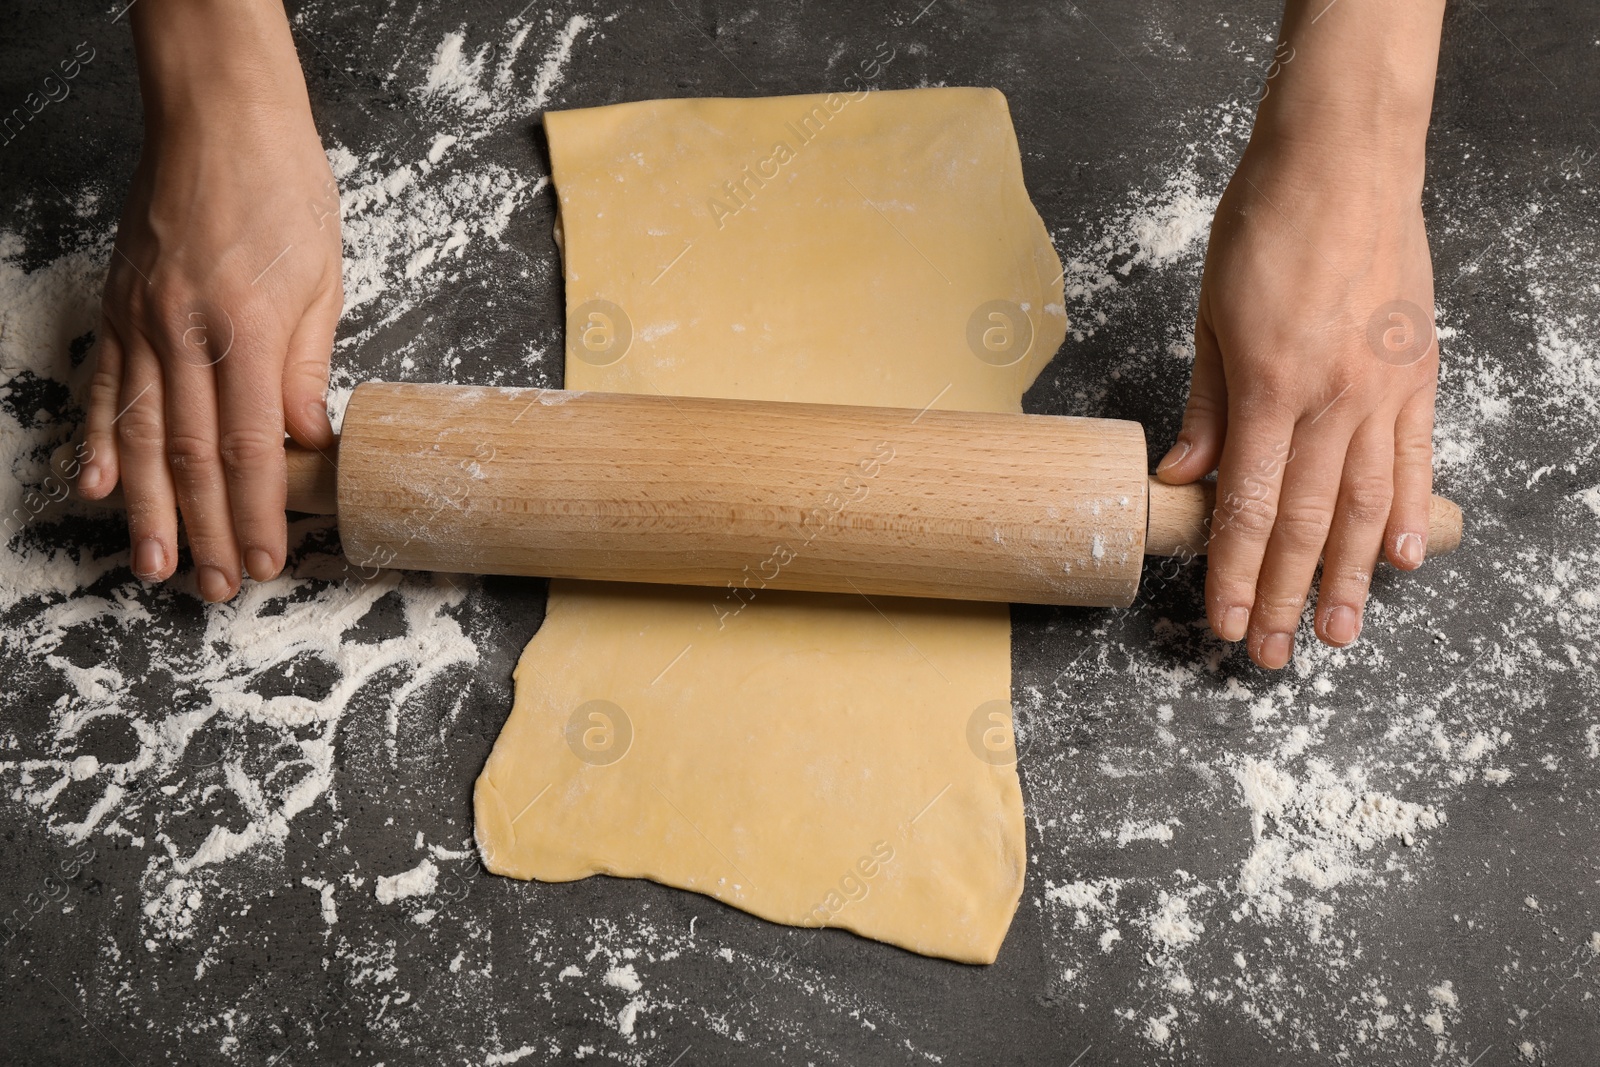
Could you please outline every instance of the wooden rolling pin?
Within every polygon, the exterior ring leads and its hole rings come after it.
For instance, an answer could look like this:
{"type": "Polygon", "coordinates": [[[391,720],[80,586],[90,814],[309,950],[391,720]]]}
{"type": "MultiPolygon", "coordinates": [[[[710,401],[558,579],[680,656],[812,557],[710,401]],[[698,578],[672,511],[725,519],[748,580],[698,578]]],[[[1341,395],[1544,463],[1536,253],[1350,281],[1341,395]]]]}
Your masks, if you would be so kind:
{"type": "MultiPolygon", "coordinates": [[[[769,588],[1089,606],[1128,606],[1137,594],[1143,556],[1203,553],[1215,498],[1210,482],[1173,488],[1148,477],[1143,430],[1134,422],[1101,419],[378,382],[359,385],[349,402],[336,455],[289,449],[289,508],[337,515],[345,554],[357,566],[731,587],[737,592],[769,588]]],[[[1462,537],[1460,508],[1437,496],[1432,501],[1428,554],[1454,551],[1462,537]]]]}

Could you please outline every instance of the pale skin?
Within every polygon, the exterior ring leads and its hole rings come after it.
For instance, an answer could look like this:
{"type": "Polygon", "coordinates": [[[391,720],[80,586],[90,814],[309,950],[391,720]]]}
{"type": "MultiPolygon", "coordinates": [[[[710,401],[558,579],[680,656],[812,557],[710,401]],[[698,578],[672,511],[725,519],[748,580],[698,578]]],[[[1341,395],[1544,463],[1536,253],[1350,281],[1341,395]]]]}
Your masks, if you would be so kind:
{"type": "Polygon", "coordinates": [[[201,596],[214,603],[236,595],[244,575],[263,582],[280,573],[286,556],[284,432],[308,447],[327,448],[334,442],[325,404],[330,353],[342,302],[337,191],[312,118],[287,19],[277,0],[247,0],[222,6],[201,0],[143,0],[131,9],[146,121],[145,146],[124,208],[103,298],[85,440],[90,456],[78,480],[78,492],[95,500],[122,482],[127,502],[133,572],[144,581],[168,580],[178,563],[178,516],[182,515],[201,596]]]}
{"type": "Polygon", "coordinates": [[[1432,267],[1419,199],[1444,0],[1289,0],[1282,35],[1286,57],[1261,104],[1249,146],[1215,216],[1202,284],[1191,392],[1178,441],[1158,466],[1158,477],[1176,485],[1218,472],[1218,503],[1210,546],[1205,602],[1210,626],[1224,641],[1243,641],[1256,664],[1274,669],[1286,666],[1320,557],[1323,561],[1314,632],[1326,644],[1344,647],[1358,638],[1372,573],[1381,554],[1400,569],[1415,569],[1425,555],[1438,353],[1432,334],[1432,267]],[[1404,367],[1378,357],[1368,339],[1373,314],[1398,301],[1421,311],[1422,350],[1404,367]]]}
{"type": "MultiPolygon", "coordinates": [[[[1245,640],[1252,660],[1266,668],[1286,665],[1319,559],[1323,559],[1314,632],[1329,645],[1347,645],[1358,637],[1371,575],[1380,554],[1402,570],[1420,565],[1426,545],[1437,346],[1409,363],[1377,358],[1368,342],[1369,319],[1395,300],[1432,314],[1432,270],[1420,206],[1425,143],[1444,0],[1288,0],[1282,39],[1294,56],[1274,71],[1246,153],[1216,212],[1202,285],[1191,393],[1179,439],[1157,470],[1174,484],[1219,475],[1206,595],[1208,623],[1225,641],[1245,640]]],[[[222,12],[204,0],[143,0],[131,10],[146,117],[145,146],[126,205],[105,290],[78,492],[95,500],[122,483],[128,505],[133,570],[142,580],[165,581],[176,571],[180,513],[206,601],[234,597],[245,576],[264,582],[282,570],[286,553],[284,435],[315,449],[334,443],[324,402],[332,342],[342,302],[337,192],[315,128],[287,20],[276,0],[240,0],[222,12]]]]}

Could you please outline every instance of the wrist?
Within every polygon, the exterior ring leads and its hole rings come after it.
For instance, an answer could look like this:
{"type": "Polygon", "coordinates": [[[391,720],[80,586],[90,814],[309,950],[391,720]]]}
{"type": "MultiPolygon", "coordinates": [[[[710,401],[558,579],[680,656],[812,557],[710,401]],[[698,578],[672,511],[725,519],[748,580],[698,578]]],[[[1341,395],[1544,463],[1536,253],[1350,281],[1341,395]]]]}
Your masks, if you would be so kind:
{"type": "Polygon", "coordinates": [[[1398,6],[1390,0],[1288,0],[1273,69],[1254,124],[1248,155],[1314,184],[1420,196],[1437,61],[1444,0],[1410,0],[1398,6]]]}
{"type": "Polygon", "coordinates": [[[158,135],[164,131],[217,124],[226,128],[287,113],[309,117],[309,101],[287,19],[279,0],[240,0],[222,5],[208,0],[143,0],[133,8],[131,17],[140,76],[140,86],[148,133],[158,135]]]}
{"type": "Polygon", "coordinates": [[[1258,123],[1237,170],[1262,187],[1287,185],[1331,200],[1410,209],[1420,203],[1426,171],[1426,129],[1411,136],[1401,131],[1339,130],[1324,124],[1309,132],[1303,122],[1292,122],[1281,126],[1258,123]]]}
{"type": "Polygon", "coordinates": [[[1391,183],[1420,183],[1425,161],[1431,90],[1416,91],[1410,86],[1380,87],[1369,84],[1352,91],[1331,87],[1328,92],[1299,91],[1310,87],[1288,85],[1262,102],[1252,133],[1248,151],[1275,158],[1286,164],[1324,170],[1329,180],[1372,180],[1391,183]]]}

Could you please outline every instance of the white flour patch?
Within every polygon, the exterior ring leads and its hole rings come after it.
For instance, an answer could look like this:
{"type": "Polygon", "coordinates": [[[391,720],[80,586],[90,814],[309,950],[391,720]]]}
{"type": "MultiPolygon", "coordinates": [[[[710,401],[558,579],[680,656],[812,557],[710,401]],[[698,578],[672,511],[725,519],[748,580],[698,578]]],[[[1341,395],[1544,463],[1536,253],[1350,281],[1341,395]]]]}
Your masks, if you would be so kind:
{"type": "Polygon", "coordinates": [[[594,25],[589,18],[580,13],[571,16],[556,36],[544,58],[535,77],[530,104],[535,110],[544,108],[559,85],[564,70],[571,57],[573,49],[579,35],[594,25]]]}
{"type": "Polygon", "coordinates": [[[1146,841],[1165,843],[1172,841],[1174,836],[1173,826],[1176,822],[1162,822],[1125,820],[1116,832],[1117,845],[1125,847],[1133,842],[1146,841]]]}
{"type": "Polygon", "coordinates": [[[419,91],[423,99],[433,105],[452,107],[472,116],[494,111],[498,122],[544,109],[559,87],[580,36],[594,27],[593,19],[583,14],[573,14],[557,29],[546,24],[535,38],[549,41],[527,91],[518,87],[525,80],[517,70],[517,61],[536,23],[512,21],[514,28],[508,40],[496,50],[488,41],[472,46],[467,43],[465,29],[446,33],[435,50],[419,91]],[[491,51],[501,56],[491,73],[490,62],[491,51]]]}
{"type": "MultiPolygon", "coordinates": [[[[493,300],[494,288],[466,276],[468,257],[506,248],[507,231],[517,213],[548,188],[550,179],[482,159],[477,152],[483,140],[534,115],[551,102],[583,40],[599,32],[596,19],[577,13],[556,24],[544,15],[529,21],[514,19],[498,40],[473,40],[468,29],[451,30],[442,37],[413,91],[425,114],[439,124],[427,139],[403,156],[383,147],[362,154],[330,140],[327,153],[341,191],[341,216],[346,253],[343,270],[347,331],[337,344],[340,351],[359,349],[375,337],[394,338],[394,327],[422,309],[440,307],[445,293],[470,292],[474,301],[493,300]],[[536,72],[523,71],[526,50],[543,44],[544,52],[536,72]]],[[[417,343],[404,332],[387,346],[379,376],[391,379],[451,380],[455,360],[417,343]]],[[[335,361],[331,406],[337,410],[355,382],[335,361]]],[[[549,276],[554,262],[541,261],[532,265],[541,278],[549,276]]],[[[534,342],[524,359],[537,362],[544,346],[534,342]]],[[[522,368],[512,361],[496,373],[515,376],[522,368]]]]}
{"type": "Polygon", "coordinates": [[[613,967],[606,973],[603,980],[609,986],[629,992],[637,992],[642,988],[642,984],[632,964],[627,964],[621,966],[613,967]]]}
{"type": "Polygon", "coordinates": [[[481,45],[469,59],[464,52],[464,32],[454,31],[446,34],[436,51],[421,91],[424,97],[435,101],[444,100],[452,102],[469,111],[481,111],[490,108],[491,101],[478,85],[489,51],[489,45],[481,45]]]}
{"type": "Polygon", "coordinates": [[[402,899],[433,893],[437,887],[439,871],[432,859],[424,858],[416,867],[394,875],[378,877],[375,892],[376,899],[382,904],[390,904],[402,899]]]}
{"type": "Polygon", "coordinates": [[[394,322],[413,302],[444,282],[474,242],[499,240],[531,182],[496,164],[482,164],[434,177],[426,159],[384,171],[358,163],[337,145],[328,153],[342,174],[341,214],[346,253],[343,267],[347,314],[382,297],[387,308],[379,323],[394,322]]]}
{"type": "MultiPolygon", "coordinates": [[[[1071,327],[1070,340],[1081,343],[1091,337],[1126,305],[1125,281],[1137,266],[1158,270],[1197,267],[1205,250],[1205,240],[1222,188],[1204,188],[1193,163],[1201,148],[1198,143],[1190,146],[1185,161],[1157,190],[1130,192],[1127,204],[1086,234],[1068,233],[1069,243],[1061,255],[1064,266],[1064,297],[1071,327]]],[[[1187,343],[1189,329],[1181,324],[1174,324],[1174,344],[1187,343]]]]}
{"type": "Polygon", "coordinates": [[[331,927],[338,922],[337,909],[334,894],[334,885],[326,881],[303,876],[301,880],[302,886],[318,891],[320,908],[324,922],[331,927]]]}
{"type": "Polygon", "coordinates": [[[1240,793],[1249,812],[1256,844],[1239,871],[1238,887],[1245,899],[1240,906],[1275,918],[1296,901],[1289,883],[1297,880],[1313,890],[1326,890],[1374,873],[1362,863],[1362,854],[1392,839],[1410,847],[1420,832],[1438,828],[1444,820],[1435,810],[1368,790],[1361,768],[1351,768],[1341,775],[1320,760],[1308,760],[1306,778],[1299,780],[1275,765],[1248,758],[1234,771],[1240,793]]]}
{"type": "Polygon", "coordinates": [[[1159,908],[1148,918],[1147,927],[1151,940],[1162,949],[1176,949],[1195,943],[1205,931],[1204,925],[1189,914],[1189,900],[1184,896],[1163,891],[1159,895],[1159,908]]]}
{"type": "Polygon", "coordinates": [[[617,1026],[619,1033],[626,1037],[633,1038],[635,1025],[640,1012],[646,1005],[644,998],[634,998],[627,1003],[617,1015],[617,1026]]]}

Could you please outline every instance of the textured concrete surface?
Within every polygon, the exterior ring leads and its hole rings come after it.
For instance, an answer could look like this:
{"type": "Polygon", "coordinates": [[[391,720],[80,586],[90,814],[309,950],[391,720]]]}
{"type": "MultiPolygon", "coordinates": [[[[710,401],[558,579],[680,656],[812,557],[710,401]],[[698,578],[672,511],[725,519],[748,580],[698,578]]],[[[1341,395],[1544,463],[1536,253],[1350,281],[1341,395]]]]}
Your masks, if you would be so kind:
{"type": "MultiPolygon", "coordinates": [[[[511,664],[542,618],[543,582],[398,580],[336,599],[335,537],[323,522],[297,524],[294,578],[227,612],[206,611],[186,588],[147,590],[127,577],[117,522],[46,512],[8,544],[0,669],[0,908],[7,912],[0,1058],[17,1063],[546,1063],[584,1057],[635,1063],[1590,1063],[1600,1023],[1600,914],[1596,902],[1600,576],[1600,289],[1596,289],[1600,12],[1579,0],[1526,4],[1462,0],[1448,14],[1426,193],[1444,337],[1437,482],[1470,516],[1464,551],[1411,577],[1381,574],[1363,642],[1344,653],[1309,648],[1279,677],[1205,636],[1198,567],[1147,576],[1148,594],[1129,612],[1015,609],[1015,701],[1029,728],[1022,770],[1031,833],[1028,888],[998,963],[982,969],[923,959],[842,933],[781,929],[691,894],[629,880],[529,885],[485,875],[468,852],[471,784],[509,707],[511,664]],[[248,651],[246,637],[300,611],[349,612],[348,625],[281,660],[248,651]],[[397,898],[378,881],[429,862],[432,891],[397,898]]],[[[351,258],[376,269],[342,325],[335,384],[372,378],[559,385],[561,296],[537,110],[663,96],[779,94],[827,89],[884,41],[894,50],[879,85],[994,84],[1010,98],[1031,192],[1067,264],[1075,334],[1029,396],[1031,411],[1141,419],[1159,456],[1181,413],[1206,211],[1237,159],[1277,19],[1273,4],[1062,3],[544,5],[299,5],[295,30],[320,128],[341,155],[351,258]],[[404,218],[468,239],[405,276],[436,235],[397,234],[404,218]]],[[[140,139],[134,65],[118,8],[16,3],[7,6],[0,105],[14,107],[84,41],[95,58],[0,151],[0,208],[13,333],[30,278],[80,305],[103,262],[140,139]]],[[[25,477],[72,416],[64,375],[9,372],[0,404],[23,433],[8,477],[25,477]]],[[[85,351],[82,310],[57,343],[62,367],[85,351]]]]}

